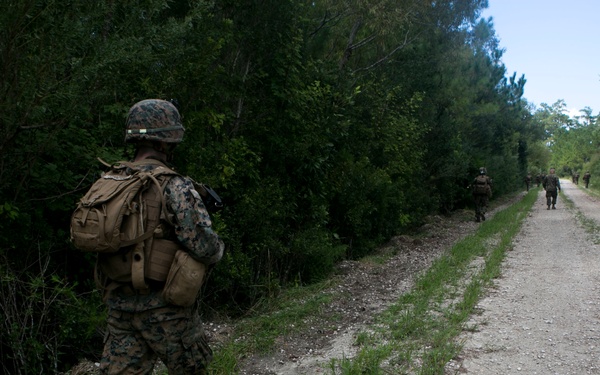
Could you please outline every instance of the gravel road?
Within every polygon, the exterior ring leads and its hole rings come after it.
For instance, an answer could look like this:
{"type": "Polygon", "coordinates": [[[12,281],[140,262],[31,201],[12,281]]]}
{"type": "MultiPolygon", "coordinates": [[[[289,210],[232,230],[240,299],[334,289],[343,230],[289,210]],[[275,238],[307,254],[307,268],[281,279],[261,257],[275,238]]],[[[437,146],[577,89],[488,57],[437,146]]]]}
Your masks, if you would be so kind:
{"type": "Polygon", "coordinates": [[[446,374],[506,375],[513,374],[567,375],[600,374],[600,247],[577,218],[577,211],[596,223],[600,223],[600,201],[586,194],[582,185],[577,186],[567,180],[561,180],[563,193],[574,203],[575,208],[568,208],[559,195],[557,210],[547,210],[545,203],[545,192],[540,188],[538,199],[515,241],[513,250],[508,253],[502,267],[502,277],[496,280],[495,285],[477,306],[478,312],[467,325],[475,329],[463,333],[460,338],[464,343],[464,350],[458,358],[447,365],[446,374]]]}

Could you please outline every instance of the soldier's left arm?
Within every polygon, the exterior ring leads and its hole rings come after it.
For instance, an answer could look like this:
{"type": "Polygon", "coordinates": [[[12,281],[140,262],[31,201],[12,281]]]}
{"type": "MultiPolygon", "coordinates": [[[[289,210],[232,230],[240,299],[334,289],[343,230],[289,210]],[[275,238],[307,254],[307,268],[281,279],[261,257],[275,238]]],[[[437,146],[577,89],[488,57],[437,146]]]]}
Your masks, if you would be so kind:
{"type": "Polygon", "coordinates": [[[224,245],[217,234],[212,228],[212,222],[209,214],[199,194],[194,188],[193,184],[190,180],[178,176],[171,179],[165,189],[165,193],[167,200],[167,208],[173,214],[175,227],[174,229],[178,242],[187,249],[191,257],[198,261],[209,264],[215,263],[221,259],[224,249],[224,245]]]}

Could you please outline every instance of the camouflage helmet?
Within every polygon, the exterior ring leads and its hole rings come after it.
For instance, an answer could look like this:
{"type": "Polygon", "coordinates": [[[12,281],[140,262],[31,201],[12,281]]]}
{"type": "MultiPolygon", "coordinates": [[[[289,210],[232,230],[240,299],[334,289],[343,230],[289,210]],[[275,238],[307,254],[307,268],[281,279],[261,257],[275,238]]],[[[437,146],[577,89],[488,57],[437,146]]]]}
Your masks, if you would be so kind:
{"type": "Polygon", "coordinates": [[[175,106],[169,101],[158,99],[147,99],[134,104],[129,111],[126,123],[125,143],[144,140],[165,142],[168,143],[178,143],[182,142],[185,129],[184,129],[179,112],[175,106]]]}

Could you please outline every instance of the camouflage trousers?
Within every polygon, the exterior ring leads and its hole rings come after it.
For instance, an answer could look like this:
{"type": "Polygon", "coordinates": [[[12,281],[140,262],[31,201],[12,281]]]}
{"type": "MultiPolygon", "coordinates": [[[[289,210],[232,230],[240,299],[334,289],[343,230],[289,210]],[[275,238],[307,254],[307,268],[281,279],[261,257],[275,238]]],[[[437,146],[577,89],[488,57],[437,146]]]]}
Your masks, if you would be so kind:
{"type": "Polygon", "coordinates": [[[158,357],[167,366],[169,374],[205,374],[207,365],[212,360],[212,352],[209,346],[199,317],[189,308],[171,306],[134,313],[115,310],[109,310],[107,335],[100,367],[101,373],[111,375],[121,374],[134,375],[151,374],[158,357]]]}
{"type": "Polygon", "coordinates": [[[548,206],[553,205],[555,205],[557,201],[558,192],[555,190],[553,191],[546,191],[546,195],[547,203],[548,206]]]}
{"type": "Polygon", "coordinates": [[[474,196],[473,194],[475,206],[475,211],[476,217],[478,217],[486,214],[489,198],[487,195],[479,194],[475,194],[474,196]]]}

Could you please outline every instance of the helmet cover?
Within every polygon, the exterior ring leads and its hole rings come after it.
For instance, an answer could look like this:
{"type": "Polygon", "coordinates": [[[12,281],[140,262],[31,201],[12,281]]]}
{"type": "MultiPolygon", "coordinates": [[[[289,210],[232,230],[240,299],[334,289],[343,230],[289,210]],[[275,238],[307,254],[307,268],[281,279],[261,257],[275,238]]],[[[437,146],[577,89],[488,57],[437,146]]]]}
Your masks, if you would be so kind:
{"type": "Polygon", "coordinates": [[[182,142],[185,129],[182,124],[181,117],[176,107],[169,101],[158,99],[147,99],[134,104],[129,111],[126,123],[125,143],[145,140],[172,143],[178,143],[182,142]]]}

